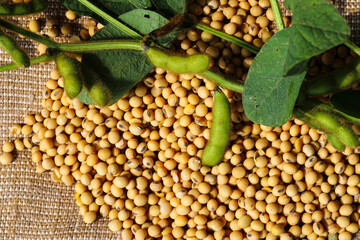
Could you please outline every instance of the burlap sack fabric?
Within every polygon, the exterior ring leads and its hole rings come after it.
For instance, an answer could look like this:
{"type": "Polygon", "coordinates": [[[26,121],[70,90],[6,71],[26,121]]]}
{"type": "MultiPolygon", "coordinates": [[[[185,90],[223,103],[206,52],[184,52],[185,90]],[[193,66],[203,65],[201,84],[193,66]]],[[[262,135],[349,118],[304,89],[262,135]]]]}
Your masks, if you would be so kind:
{"type": "MultiPolygon", "coordinates": [[[[74,192],[73,187],[67,187],[61,183],[52,183],[49,174],[36,174],[35,167],[30,158],[30,151],[19,152],[14,162],[6,166],[0,165],[0,239],[118,239],[120,234],[114,234],[109,231],[107,225],[107,220],[102,219],[90,225],[84,224],[78,212],[78,208],[74,201],[74,192]]],[[[25,70],[21,69],[0,73],[0,144],[15,138],[9,134],[10,126],[17,123],[22,124],[24,116],[39,112],[41,108],[40,103],[44,86],[50,72],[54,67],[53,63],[35,65],[25,70]]],[[[336,0],[335,5],[351,24],[352,28],[352,40],[358,44],[360,43],[360,0],[350,0],[340,1],[336,0]]],[[[50,0],[49,8],[42,16],[59,18],[60,24],[65,21],[64,17],[65,9],[61,7],[60,0],[50,0]]],[[[37,56],[36,45],[33,41],[17,38],[22,41],[22,45],[33,56],[37,56]]],[[[37,15],[29,18],[14,18],[13,20],[22,26],[26,26],[30,19],[41,17],[37,15]]],[[[0,47],[0,65],[6,64],[12,60],[7,56],[0,47]]],[[[57,41],[66,41],[66,38],[56,38],[57,41]]],[[[42,26],[46,25],[42,21],[42,26]]]]}

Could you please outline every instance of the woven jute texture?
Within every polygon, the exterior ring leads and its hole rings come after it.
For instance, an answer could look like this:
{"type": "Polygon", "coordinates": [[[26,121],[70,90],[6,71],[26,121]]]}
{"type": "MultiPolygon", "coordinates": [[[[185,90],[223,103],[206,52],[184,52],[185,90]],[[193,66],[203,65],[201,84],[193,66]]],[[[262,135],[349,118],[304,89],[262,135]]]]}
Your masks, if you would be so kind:
{"type": "MultiPolygon", "coordinates": [[[[108,229],[106,220],[100,220],[90,225],[85,224],[79,214],[78,207],[74,201],[74,192],[73,187],[68,187],[61,183],[55,183],[50,180],[50,174],[38,174],[35,170],[35,165],[31,160],[31,152],[27,150],[18,153],[14,162],[6,166],[0,165],[0,239],[118,239],[118,234],[112,234],[108,229]]],[[[56,67],[53,63],[35,65],[25,70],[21,69],[0,73],[0,144],[18,137],[10,135],[10,127],[14,124],[23,124],[23,116],[40,112],[41,107],[40,103],[46,80],[50,77],[50,71],[56,67]]],[[[59,0],[51,0],[49,7],[46,12],[25,18],[11,18],[7,19],[21,26],[26,27],[31,19],[41,19],[42,33],[46,33],[45,18],[58,18],[60,27],[66,21],[65,16],[66,9],[62,7],[59,0]]],[[[37,44],[28,40],[17,38],[25,49],[33,56],[37,55],[37,44]]],[[[10,63],[11,59],[0,49],[0,65],[10,63]]],[[[68,37],[57,37],[55,41],[69,41],[68,37]]],[[[79,32],[75,27],[80,28],[80,19],[74,26],[74,33],[79,32]]]]}
{"type": "MultiPolygon", "coordinates": [[[[67,187],[61,183],[53,183],[48,174],[36,174],[35,167],[30,158],[30,150],[19,152],[13,163],[5,166],[0,165],[0,239],[119,239],[119,234],[112,234],[108,229],[106,220],[100,220],[90,225],[84,224],[74,201],[74,191],[72,187],[67,187]]],[[[0,144],[20,136],[10,136],[10,125],[23,123],[23,117],[29,114],[38,113],[41,109],[40,104],[43,88],[51,70],[56,66],[52,63],[34,65],[27,69],[14,70],[0,73],[0,144]]],[[[360,0],[334,1],[337,7],[350,23],[352,27],[352,40],[358,44],[360,43],[360,0]]],[[[64,16],[65,10],[57,0],[51,0],[49,9],[44,13],[26,18],[19,18],[9,19],[22,26],[26,26],[32,18],[39,18],[44,19],[44,15],[48,18],[59,18],[60,24],[65,22],[64,16]]],[[[17,38],[33,57],[37,54],[35,43],[29,40],[17,38]]],[[[0,65],[10,63],[10,57],[0,48],[0,65]]],[[[65,37],[54,39],[58,41],[67,41],[65,37]]],[[[42,26],[46,25],[42,21],[42,26]]]]}

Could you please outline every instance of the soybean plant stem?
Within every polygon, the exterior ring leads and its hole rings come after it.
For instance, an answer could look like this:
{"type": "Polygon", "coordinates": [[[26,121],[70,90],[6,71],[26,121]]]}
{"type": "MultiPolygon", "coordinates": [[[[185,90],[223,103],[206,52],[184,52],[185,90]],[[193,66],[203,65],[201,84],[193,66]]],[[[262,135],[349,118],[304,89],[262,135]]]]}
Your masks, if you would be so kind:
{"type": "Polygon", "coordinates": [[[214,29],[208,26],[202,25],[203,24],[198,24],[194,26],[199,29],[210,33],[216,36],[233,43],[243,48],[244,48],[253,53],[256,54],[259,52],[259,49],[256,47],[237,38],[229,35],[220,31],[214,29]]]}
{"type": "MultiPolygon", "coordinates": [[[[30,60],[31,65],[42,62],[48,62],[54,59],[46,54],[33,58],[31,59],[30,60]]],[[[6,71],[19,68],[19,66],[15,64],[10,64],[6,65],[0,66],[0,72],[6,71]]]]}
{"type": "Polygon", "coordinates": [[[355,44],[349,40],[350,41],[345,42],[345,45],[349,47],[351,49],[359,56],[360,56],[360,47],[359,47],[355,44]]]}
{"type": "Polygon", "coordinates": [[[271,5],[273,12],[275,20],[278,30],[279,31],[283,30],[285,28],[284,26],[284,22],[282,16],[281,10],[278,3],[278,0],[270,0],[271,5]]]}
{"type": "Polygon", "coordinates": [[[82,52],[97,51],[106,50],[123,49],[132,50],[143,51],[143,49],[139,41],[131,41],[116,40],[112,41],[90,42],[89,43],[67,44],[58,44],[57,49],[68,52],[82,52]]]}
{"type": "Polygon", "coordinates": [[[219,85],[225,88],[232,90],[236,92],[243,93],[244,87],[243,83],[240,82],[233,79],[231,79],[213,70],[208,70],[199,74],[198,75],[218,84],[219,85]]]}
{"type": "Polygon", "coordinates": [[[143,38],[143,36],[131,29],[122,23],[118,20],[114,18],[87,0],[78,0],[78,1],[91,10],[106,20],[110,23],[114,25],[121,30],[126,33],[133,38],[138,40],[142,40],[143,38]]]}

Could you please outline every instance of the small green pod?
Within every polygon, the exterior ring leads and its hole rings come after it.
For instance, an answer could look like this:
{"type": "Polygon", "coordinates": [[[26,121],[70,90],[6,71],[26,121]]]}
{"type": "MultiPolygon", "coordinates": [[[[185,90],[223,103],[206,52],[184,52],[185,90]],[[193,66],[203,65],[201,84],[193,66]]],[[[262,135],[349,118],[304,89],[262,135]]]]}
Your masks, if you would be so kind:
{"type": "Polygon", "coordinates": [[[294,116],[299,119],[305,122],[310,126],[313,128],[326,132],[328,139],[328,140],[332,146],[341,151],[345,150],[345,146],[341,140],[332,132],[329,132],[332,130],[327,129],[318,122],[316,118],[315,120],[311,114],[310,115],[311,111],[304,111],[304,109],[294,108],[293,113],[294,116]]]}
{"type": "Polygon", "coordinates": [[[200,73],[209,69],[210,59],[207,55],[199,54],[184,57],[178,56],[174,56],[167,54],[159,49],[153,48],[149,48],[146,50],[146,54],[154,66],[168,70],[178,74],[191,73],[200,73]]]}
{"type": "Polygon", "coordinates": [[[355,149],[356,148],[359,146],[359,141],[357,136],[354,131],[350,128],[346,126],[342,125],[338,130],[337,135],[345,145],[351,147],[355,149]]]}
{"type": "Polygon", "coordinates": [[[335,135],[327,132],[326,135],[327,133],[328,140],[331,145],[335,148],[340,151],[344,151],[345,150],[345,146],[339,138],[335,135]]]}
{"type": "Polygon", "coordinates": [[[4,3],[0,4],[0,16],[22,16],[40,12],[44,11],[48,6],[48,1],[46,0],[32,0],[31,2],[27,3],[7,4],[4,3]]]}
{"type": "Polygon", "coordinates": [[[11,56],[15,64],[19,66],[20,67],[26,68],[30,66],[31,62],[29,57],[27,53],[24,51],[20,49],[15,49],[15,50],[11,52],[11,56]]]}
{"type": "Polygon", "coordinates": [[[82,88],[83,84],[83,75],[81,69],[81,63],[75,59],[68,56],[64,53],[60,52],[61,53],[56,53],[54,58],[58,69],[64,80],[64,88],[67,94],[71,99],[76,97],[80,92],[82,88]]]}
{"type": "MultiPolygon", "coordinates": [[[[105,81],[89,66],[86,63],[82,62],[81,66],[84,74],[85,79],[84,84],[84,91],[85,89],[87,93],[86,95],[90,98],[90,102],[87,103],[92,104],[99,106],[106,106],[111,104],[114,103],[114,98],[111,91],[106,83],[106,79],[105,81]]],[[[85,100],[82,95],[80,98],[81,99],[85,100]]]]}
{"type": "Polygon", "coordinates": [[[17,66],[22,67],[29,67],[30,65],[30,59],[27,53],[21,49],[18,45],[15,40],[8,36],[0,30],[0,45],[5,51],[9,53],[13,61],[17,66]]]}
{"type": "Polygon", "coordinates": [[[358,58],[344,67],[335,70],[331,72],[324,74],[305,82],[305,84],[307,95],[314,96],[319,96],[332,93],[339,89],[347,87],[351,85],[360,79],[360,58],[358,58]]]}
{"type": "Polygon", "coordinates": [[[205,71],[208,70],[209,66],[209,57],[205,55],[199,54],[189,56],[185,57],[177,56],[170,56],[167,66],[170,71],[181,74],[182,73],[200,73],[205,71]]]}
{"type": "Polygon", "coordinates": [[[213,166],[217,164],[222,160],[229,140],[230,134],[230,117],[231,111],[229,102],[227,98],[223,92],[219,88],[215,90],[214,98],[213,111],[212,109],[213,117],[213,121],[211,129],[210,139],[207,145],[204,150],[202,157],[202,164],[208,166],[213,166]]]}
{"type": "Polygon", "coordinates": [[[104,106],[108,105],[112,98],[110,92],[104,84],[100,84],[98,83],[96,84],[91,86],[89,90],[89,94],[94,103],[99,106],[104,106]]]}
{"type": "Polygon", "coordinates": [[[317,122],[323,126],[324,126],[325,130],[328,129],[332,132],[339,138],[341,142],[347,146],[354,148],[358,147],[359,144],[358,139],[356,135],[352,129],[344,125],[337,120],[336,117],[329,113],[319,111],[314,113],[313,112],[313,117],[317,122]]]}
{"type": "Polygon", "coordinates": [[[324,112],[320,111],[313,112],[309,114],[320,124],[326,128],[332,131],[332,132],[336,132],[337,128],[338,128],[341,126],[340,122],[339,122],[329,113],[324,112]]]}

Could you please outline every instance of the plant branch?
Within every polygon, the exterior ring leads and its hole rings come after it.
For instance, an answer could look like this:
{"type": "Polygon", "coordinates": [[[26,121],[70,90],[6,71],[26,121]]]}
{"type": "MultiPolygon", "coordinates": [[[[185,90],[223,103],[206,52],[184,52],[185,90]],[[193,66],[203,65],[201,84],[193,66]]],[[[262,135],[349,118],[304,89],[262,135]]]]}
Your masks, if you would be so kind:
{"type": "MultiPolygon", "coordinates": [[[[48,62],[54,59],[46,54],[36,57],[31,59],[30,61],[31,65],[42,62],[48,62]]],[[[19,68],[19,66],[15,64],[10,64],[6,65],[0,66],[0,72],[11,70],[19,68]]]]}
{"type": "Polygon", "coordinates": [[[349,40],[346,42],[345,41],[345,45],[355,52],[359,57],[360,55],[360,47],[359,47],[355,44],[349,40]]]}
{"type": "Polygon", "coordinates": [[[282,16],[281,10],[280,8],[277,0],[270,0],[271,5],[273,12],[275,20],[278,30],[279,31],[283,30],[285,28],[284,23],[282,16]]]}
{"type": "Polygon", "coordinates": [[[77,0],[95,13],[97,14],[121,30],[126,33],[133,38],[138,40],[142,40],[143,38],[143,36],[139,34],[122,23],[118,20],[114,18],[96,6],[87,0],[77,0]]]}
{"type": "Polygon", "coordinates": [[[233,79],[231,79],[213,70],[210,70],[197,74],[204,78],[216,83],[221,86],[228,89],[232,90],[236,92],[243,93],[244,87],[243,83],[233,79]]]}
{"type": "Polygon", "coordinates": [[[58,44],[60,45],[55,48],[57,49],[68,52],[82,52],[97,51],[106,50],[123,49],[132,50],[143,51],[143,49],[140,42],[138,41],[132,41],[116,40],[118,41],[113,40],[115,41],[111,41],[91,42],[86,43],[64,44],[58,44]]]}
{"type": "Polygon", "coordinates": [[[210,33],[216,36],[233,43],[243,48],[244,48],[253,53],[256,54],[259,52],[259,49],[256,47],[237,38],[229,35],[220,31],[214,29],[208,26],[202,25],[203,24],[198,24],[194,26],[199,29],[210,33]]]}

